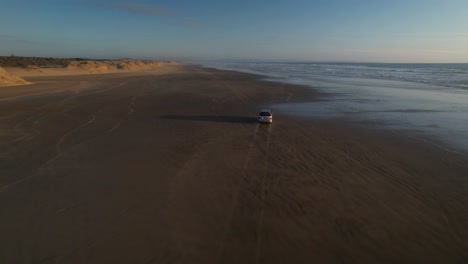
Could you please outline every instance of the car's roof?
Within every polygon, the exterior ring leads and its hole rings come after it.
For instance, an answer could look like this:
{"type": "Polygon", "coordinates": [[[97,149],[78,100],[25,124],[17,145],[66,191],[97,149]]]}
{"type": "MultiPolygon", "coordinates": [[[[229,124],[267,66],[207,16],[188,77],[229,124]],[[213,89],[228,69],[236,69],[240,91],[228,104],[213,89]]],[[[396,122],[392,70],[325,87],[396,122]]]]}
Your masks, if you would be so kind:
{"type": "Polygon", "coordinates": [[[271,110],[269,109],[262,109],[258,112],[270,112],[271,114],[271,110]]]}

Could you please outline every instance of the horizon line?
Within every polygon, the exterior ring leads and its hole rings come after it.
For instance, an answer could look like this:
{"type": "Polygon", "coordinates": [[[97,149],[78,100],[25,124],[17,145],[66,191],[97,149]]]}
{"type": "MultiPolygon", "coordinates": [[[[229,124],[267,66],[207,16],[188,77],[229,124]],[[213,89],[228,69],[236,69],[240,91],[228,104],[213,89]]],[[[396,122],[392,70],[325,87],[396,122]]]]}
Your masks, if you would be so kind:
{"type": "Polygon", "coordinates": [[[186,62],[190,63],[192,62],[209,61],[232,62],[246,62],[269,63],[338,63],[361,64],[468,64],[468,60],[467,62],[388,62],[368,61],[364,61],[328,60],[288,60],[274,59],[270,60],[266,59],[194,59],[172,58],[163,58],[159,59],[155,58],[142,58],[144,57],[135,58],[124,56],[117,58],[80,57],[80,56],[63,57],[43,56],[26,56],[10,54],[11,55],[0,55],[0,57],[6,57],[29,58],[65,59],[96,60],[122,60],[126,59],[139,60],[162,61],[173,61],[186,62]]]}

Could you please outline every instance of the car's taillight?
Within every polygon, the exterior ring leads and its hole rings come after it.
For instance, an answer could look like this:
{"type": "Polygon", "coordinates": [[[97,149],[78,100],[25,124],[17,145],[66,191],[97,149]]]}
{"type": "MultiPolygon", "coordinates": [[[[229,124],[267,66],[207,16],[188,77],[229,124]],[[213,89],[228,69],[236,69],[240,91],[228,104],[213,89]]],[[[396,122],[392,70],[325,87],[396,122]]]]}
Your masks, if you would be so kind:
{"type": "Polygon", "coordinates": [[[269,119],[272,120],[272,117],[270,115],[269,119]]]}

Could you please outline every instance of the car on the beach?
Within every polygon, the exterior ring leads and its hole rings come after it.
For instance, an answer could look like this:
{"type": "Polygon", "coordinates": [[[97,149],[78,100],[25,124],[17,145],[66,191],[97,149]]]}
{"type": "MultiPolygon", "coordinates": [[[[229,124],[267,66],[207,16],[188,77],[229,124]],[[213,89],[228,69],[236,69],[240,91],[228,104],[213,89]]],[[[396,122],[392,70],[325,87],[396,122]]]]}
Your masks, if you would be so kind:
{"type": "Polygon", "coordinates": [[[258,116],[257,118],[258,122],[263,123],[272,123],[273,117],[272,111],[269,109],[263,109],[259,111],[258,116]]]}

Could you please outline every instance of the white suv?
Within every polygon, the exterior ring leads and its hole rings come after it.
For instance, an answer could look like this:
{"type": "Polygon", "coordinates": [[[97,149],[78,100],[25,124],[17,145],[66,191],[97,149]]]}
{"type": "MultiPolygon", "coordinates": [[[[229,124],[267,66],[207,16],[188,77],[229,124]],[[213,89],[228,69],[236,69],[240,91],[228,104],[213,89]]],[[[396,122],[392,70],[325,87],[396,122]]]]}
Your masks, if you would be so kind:
{"type": "Polygon", "coordinates": [[[259,111],[258,118],[258,122],[265,123],[272,123],[272,117],[273,119],[272,111],[269,109],[263,109],[259,111]]]}

